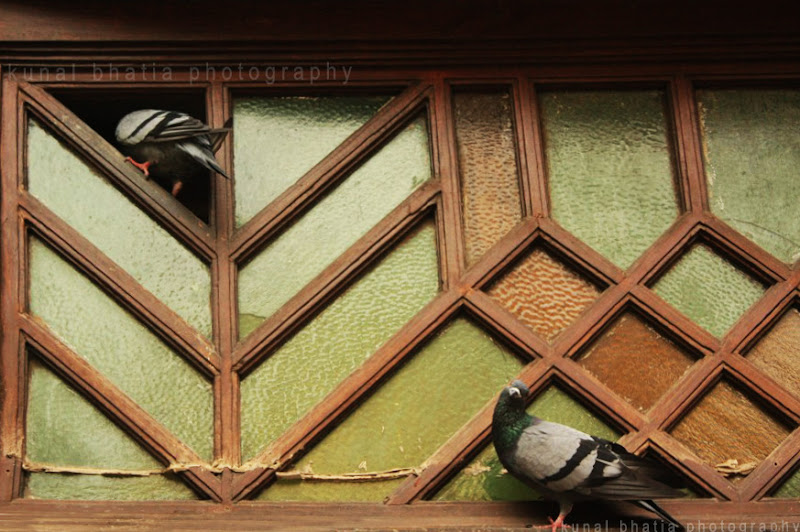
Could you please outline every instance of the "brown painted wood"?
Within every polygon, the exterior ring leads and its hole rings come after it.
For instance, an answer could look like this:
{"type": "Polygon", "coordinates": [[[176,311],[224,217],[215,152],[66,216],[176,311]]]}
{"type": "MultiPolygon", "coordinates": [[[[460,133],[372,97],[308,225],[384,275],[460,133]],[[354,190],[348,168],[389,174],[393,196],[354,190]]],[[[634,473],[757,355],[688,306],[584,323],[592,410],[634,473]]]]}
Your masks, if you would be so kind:
{"type": "Polygon", "coordinates": [[[369,231],[272,315],[268,318],[235,347],[233,352],[234,370],[241,373],[246,372],[270,353],[270,348],[282,340],[303,320],[307,318],[333,297],[337,291],[370,265],[372,259],[384,252],[412,227],[430,214],[440,190],[438,181],[431,181],[418,189],[406,200],[369,231]]]}
{"type": "Polygon", "coordinates": [[[520,145],[520,151],[525,154],[526,163],[522,174],[527,182],[530,197],[531,215],[535,217],[550,217],[549,193],[545,167],[544,145],[536,92],[530,81],[527,77],[523,77],[519,80],[518,89],[518,116],[522,137],[520,145]]]}
{"type": "MultiPolygon", "coordinates": [[[[457,292],[449,291],[440,294],[380,348],[315,407],[280,436],[254,459],[253,463],[280,469],[289,465],[289,460],[298,459],[308,443],[342,416],[363,396],[376,386],[380,380],[403,362],[422,342],[451,318],[459,308],[460,298],[457,292]]],[[[234,485],[235,500],[240,500],[249,496],[271,478],[273,470],[265,470],[254,478],[248,475],[234,485]]]]}
{"type": "Polygon", "coordinates": [[[671,100],[672,120],[674,124],[674,134],[675,150],[678,158],[676,167],[682,210],[692,212],[696,214],[709,210],[708,198],[701,150],[697,110],[694,97],[694,90],[690,81],[683,76],[678,76],[670,85],[669,95],[671,100]]]}
{"type": "Polygon", "coordinates": [[[251,256],[271,237],[324,193],[339,182],[367,156],[376,150],[404,125],[422,111],[430,95],[431,88],[423,84],[417,84],[395,97],[378,111],[370,120],[350,136],[295,183],[235,232],[231,245],[234,260],[238,263],[244,262],[251,256]]]}
{"type": "Polygon", "coordinates": [[[213,236],[209,228],[181,204],[155,183],[144,179],[128,164],[117,150],[85,124],[57,100],[39,87],[22,82],[20,86],[24,102],[46,126],[51,128],[79,154],[99,168],[108,179],[128,197],[152,217],[166,230],[183,242],[203,260],[207,262],[213,255],[213,236]]]}
{"type": "Polygon", "coordinates": [[[187,466],[187,470],[180,473],[193,489],[206,498],[219,501],[218,479],[207,469],[203,468],[204,460],[167,430],[105,377],[60,341],[42,324],[35,318],[23,314],[20,318],[20,326],[28,345],[32,346],[48,365],[77,391],[130,434],[149,452],[165,465],[187,466]]]}
{"type": "Polygon", "coordinates": [[[220,357],[207,340],[173,311],[139,284],[135,279],[103,254],[84,237],[65,223],[32,196],[22,193],[19,198],[22,218],[37,237],[49,245],[140,321],[148,326],[163,341],[208,377],[212,377],[219,371],[220,357]]]}

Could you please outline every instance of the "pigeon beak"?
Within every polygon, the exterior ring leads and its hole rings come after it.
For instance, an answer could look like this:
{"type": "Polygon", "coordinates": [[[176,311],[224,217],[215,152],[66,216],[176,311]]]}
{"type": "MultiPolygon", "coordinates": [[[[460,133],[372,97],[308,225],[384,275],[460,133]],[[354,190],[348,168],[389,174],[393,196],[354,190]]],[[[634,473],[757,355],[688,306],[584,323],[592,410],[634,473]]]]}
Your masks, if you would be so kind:
{"type": "Polygon", "coordinates": [[[510,387],[509,390],[509,395],[512,397],[521,397],[521,392],[518,388],[514,387],[510,387]]]}

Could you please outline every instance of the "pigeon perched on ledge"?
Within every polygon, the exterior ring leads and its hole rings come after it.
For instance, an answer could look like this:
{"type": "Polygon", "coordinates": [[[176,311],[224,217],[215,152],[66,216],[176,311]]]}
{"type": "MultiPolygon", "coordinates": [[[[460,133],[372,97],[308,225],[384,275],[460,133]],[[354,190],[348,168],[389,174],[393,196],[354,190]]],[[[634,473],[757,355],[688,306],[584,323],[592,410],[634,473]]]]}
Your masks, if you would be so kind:
{"type": "Polygon", "coordinates": [[[626,500],[652,512],[674,527],[676,531],[684,530],[683,526],[651,500],[657,498],[673,498],[685,496],[680,489],[682,481],[653,461],[631,454],[621,445],[589,435],[567,426],[543,420],[528,414],[525,409],[525,400],[529,389],[520,381],[515,381],[502,391],[493,414],[492,432],[495,449],[502,464],[514,476],[541,493],[544,497],[558,502],[560,509],[558,517],[548,528],[566,527],[564,520],[576,501],[593,499],[598,500],[626,500]]]}
{"type": "Polygon", "coordinates": [[[124,116],[118,123],[115,134],[122,151],[129,156],[125,159],[138,167],[148,177],[153,177],[172,184],[171,193],[176,197],[186,181],[191,180],[202,167],[228,177],[213,155],[231,128],[212,129],[201,121],[181,112],[147,109],[132,112],[124,116]]]}

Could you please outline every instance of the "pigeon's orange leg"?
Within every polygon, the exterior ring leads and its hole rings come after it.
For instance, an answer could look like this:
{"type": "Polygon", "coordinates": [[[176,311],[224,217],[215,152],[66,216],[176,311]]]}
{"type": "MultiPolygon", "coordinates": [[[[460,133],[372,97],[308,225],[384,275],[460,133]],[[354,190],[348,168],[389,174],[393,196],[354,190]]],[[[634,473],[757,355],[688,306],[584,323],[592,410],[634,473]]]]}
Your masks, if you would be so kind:
{"type": "Polygon", "coordinates": [[[179,193],[183,186],[183,182],[182,181],[178,181],[174,183],[172,188],[171,193],[173,197],[177,197],[178,193],[179,193]]]}
{"type": "Polygon", "coordinates": [[[125,162],[129,162],[138,168],[143,172],[146,177],[149,177],[149,167],[154,163],[151,161],[147,161],[143,163],[139,163],[129,156],[130,157],[126,157],[125,162]]]}

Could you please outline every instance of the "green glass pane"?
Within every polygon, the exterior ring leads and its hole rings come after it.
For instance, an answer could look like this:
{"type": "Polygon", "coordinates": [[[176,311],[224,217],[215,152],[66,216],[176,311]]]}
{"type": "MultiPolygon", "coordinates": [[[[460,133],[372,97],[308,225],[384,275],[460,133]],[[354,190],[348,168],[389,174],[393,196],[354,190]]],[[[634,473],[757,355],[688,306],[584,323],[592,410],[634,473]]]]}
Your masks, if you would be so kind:
{"type": "Polygon", "coordinates": [[[669,227],[679,213],[675,190],[664,94],[660,91],[607,91],[603,92],[562,92],[544,93],[540,97],[553,217],[568,230],[621,267],[627,268],[669,227]]]}
{"type": "Polygon", "coordinates": [[[389,100],[388,96],[338,97],[239,97],[234,99],[233,110],[236,217],[237,226],[241,226],[282,193],[374,115],[377,110],[389,100]]]}
{"type": "Polygon", "coordinates": [[[34,120],[28,120],[28,189],[32,194],[139,282],[205,336],[211,336],[210,290],[211,282],[209,268],[137,207],[95,170],[89,166],[34,120]]]}
{"type": "Polygon", "coordinates": [[[792,262],[800,258],[800,218],[797,214],[797,207],[800,201],[800,137],[797,133],[797,126],[800,121],[800,90],[700,90],[697,95],[703,139],[706,175],[712,211],[740,232],[782,260],[792,262]]]}
{"type": "Polygon", "coordinates": [[[274,353],[241,383],[242,453],[246,460],[251,458],[307,412],[397,331],[437,294],[439,286],[435,228],[433,222],[426,222],[410,234],[391,252],[274,353]]]}
{"type": "Polygon", "coordinates": [[[772,497],[783,498],[800,498],[800,468],[791,476],[773,493],[772,497]]]}
{"type": "Polygon", "coordinates": [[[717,337],[723,336],[745,311],[762,296],[765,290],[763,285],[716,254],[707,245],[699,244],[692,247],[652,288],[662,298],[717,337]]]}
{"type": "MultiPolygon", "coordinates": [[[[538,493],[506,473],[496,454],[493,445],[489,445],[464,469],[437,493],[434,499],[455,501],[462,500],[477,501],[500,500],[512,501],[541,499],[538,493]]],[[[569,395],[555,386],[550,386],[545,392],[538,396],[528,408],[528,412],[541,418],[571,426],[592,435],[598,436],[615,442],[621,435],[598,418],[569,395]]]]}
{"type": "Polygon", "coordinates": [[[405,200],[413,190],[431,177],[426,120],[422,117],[413,122],[296,222],[239,271],[240,338],[246,336],[254,326],[270,316],[392,210],[405,200]]]}
{"type": "Polygon", "coordinates": [[[407,479],[396,479],[366,482],[360,484],[360,489],[351,489],[352,483],[325,481],[280,480],[280,486],[263,490],[256,499],[263,501],[304,501],[327,502],[338,502],[343,500],[343,492],[347,494],[347,502],[379,502],[398,488],[407,479]]]}
{"type": "Polygon", "coordinates": [[[26,458],[31,462],[61,466],[73,466],[125,470],[158,470],[164,467],[137,444],[118,427],[75,391],[39,362],[32,358],[30,365],[30,382],[28,392],[28,406],[26,418],[26,458]]]}
{"type": "Polygon", "coordinates": [[[30,311],[42,319],[57,336],[102,373],[157,420],[195,450],[201,456],[210,460],[213,452],[213,401],[212,386],[191,365],[178,355],[98,288],[36,238],[30,238],[30,311]]]}
{"type": "MultiPolygon", "coordinates": [[[[335,474],[356,473],[361,470],[378,471],[419,466],[443,444],[521,370],[522,363],[482,330],[460,317],[440,332],[356,410],[294,466],[300,471],[310,468],[317,474],[335,474]]],[[[371,483],[340,483],[338,500],[381,500],[389,494],[371,483]]],[[[268,490],[274,490],[273,499],[284,499],[283,482],[279,480],[268,490]]],[[[294,489],[291,496],[313,501],[314,492],[294,489]]]]}
{"type": "Polygon", "coordinates": [[[165,500],[192,500],[197,498],[192,491],[173,475],[158,475],[146,477],[116,477],[96,475],[41,473],[27,473],[25,493],[26,498],[45,499],[138,501],[165,500]]]}

